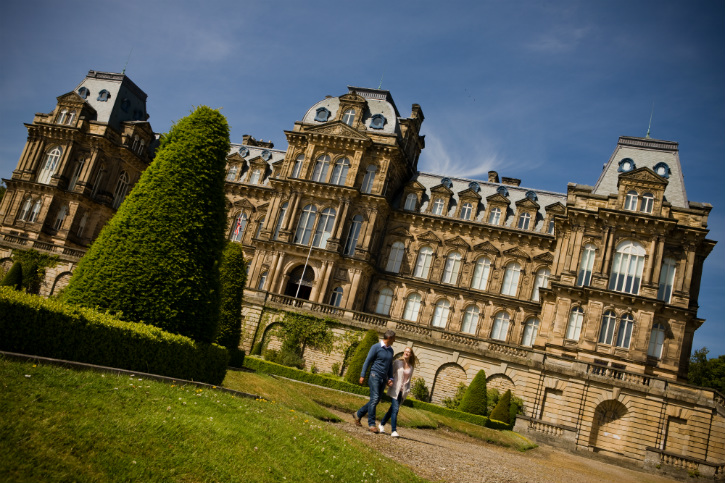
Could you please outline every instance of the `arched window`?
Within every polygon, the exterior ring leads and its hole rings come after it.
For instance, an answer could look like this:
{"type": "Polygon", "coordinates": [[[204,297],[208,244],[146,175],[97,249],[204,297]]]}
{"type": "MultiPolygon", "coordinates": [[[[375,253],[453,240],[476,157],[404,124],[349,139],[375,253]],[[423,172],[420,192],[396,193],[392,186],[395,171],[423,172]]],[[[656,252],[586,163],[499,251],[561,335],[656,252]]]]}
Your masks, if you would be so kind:
{"type": "Polygon", "coordinates": [[[501,291],[502,295],[516,296],[518,288],[519,279],[521,270],[521,266],[515,262],[510,262],[506,267],[504,278],[501,291]]]}
{"type": "Polygon", "coordinates": [[[352,126],[354,122],[355,116],[356,113],[354,109],[349,109],[344,112],[342,120],[346,125],[352,126]]]}
{"type": "Polygon", "coordinates": [[[432,323],[433,327],[438,327],[445,328],[448,320],[449,313],[450,307],[450,301],[443,299],[438,301],[435,307],[432,323]]]}
{"type": "Polygon", "coordinates": [[[523,213],[519,216],[518,223],[518,229],[524,230],[528,230],[530,222],[531,216],[529,213],[523,213]]]}
{"type": "Polygon", "coordinates": [[[582,327],[584,311],[580,306],[572,308],[567,326],[565,338],[570,340],[574,340],[578,341],[579,339],[582,327]]]}
{"type": "Polygon", "coordinates": [[[128,190],[129,184],[129,179],[128,174],[123,170],[120,175],[114,192],[113,207],[116,210],[124,200],[128,190]]]}
{"type": "Polygon", "coordinates": [[[646,253],[644,249],[639,243],[630,241],[624,241],[617,246],[612,266],[612,272],[608,289],[626,293],[637,294],[640,287],[645,255],[646,253]]]}
{"type": "Polygon", "coordinates": [[[337,185],[343,185],[345,184],[350,164],[349,160],[346,158],[342,158],[336,162],[331,176],[330,183],[337,185]]]}
{"type": "Polygon", "coordinates": [[[312,181],[321,182],[325,182],[327,179],[327,172],[329,167],[330,159],[329,155],[323,155],[318,158],[313,171],[312,181]]]}
{"type": "Polygon", "coordinates": [[[274,239],[278,239],[279,233],[284,222],[286,214],[288,207],[288,202],[285,202],[281,207],[280,212],[274,234],[274,239]]]}
{"type": "Polygon", "coordinates": [[[641,202],[640,207],[640,211],[647,213],[652,213],[653,207],[654,197],[652,193],[644,193],[641,202]]]}
{"type": "Polygon", "coordinates": [[[95,180],[93,184],[93,188],[92,195],[95,198],[102,188],[105,174],[105,167],[101,166],[97,172],[95,180]]]}
{"type": "Polygon", "coordinates": [[[88,88],[84,87],[82,87],[78,90],[78,94],[84,99],[86,99],[90,92],[88,88]]]}
{"type": "Polygon", "coordinates": [[[400,273],[401,263],[404,255],[405,249],[404,243],[399,241],[395,241],[392,245],[386,267],[386,271],[396,273],[400,273]]]}
{"type": "Polygon", "coordinates": [[[111,97],[109,91],[108,91],[105,89],[104,89],[100,91],[98,97],[97,96],[97,101],[105,102],[111,97]]]}
{"type": "Polygon", "coordinates": [[[43,184],[49,184],[51,178],[55,172],[62,154],[61,148],[57,146],[53,148],[46,154],[41,171],[36,182],[43,184]]]}
{"type": "Polygon", "coordinates": [[[294,243],[298,244],[307,245],[309,244],[316,217],[317,211],[316,207],[313,205],[308,205],[304,207],[299,220],[295,236],[294,243]]]}
{"type": "Polygon", "coordinates": [[[538,333],[540,322],[538,318],[531,318],[526,321],[524,326],[524,330],[522,340],[522,345],[525,346],[532,347],[534,343],[538,333]]]}
{"type": "Polygon", "coordinates": [[[236,165],[232,165],[229,169],[226,179],[228,181],[235,181],[238,171],[238,166],[236,165]]]}
{"type": "Polygon", "coordinates": [[[392,289],[386,287],[381,290],[378,298],[376,307],[375,312],[382,315],[389,315],[392,302],[393,293],[392,289]]]}
{"type": "Polygon", "coordinates": [[[627,210],[636,211],[638,202],[638,195],[637,191],[632,190],[627,193],[625,201],[625,205],[624,209],[627,210]]]}
{"type": "Polygon", "coordinates": [[[543,268],[537,271],[532,294],[532,301],[539,301],[539,288],[547,288],[550,275],[551,271],[547,268],[543,268]]]}
{"type": "Polygon", "coordinates": [[[135,152],[138,148],[139,142],[140,140],[138,135],[134,135],[131,149],[135,152]]]}
{"type": "Polygon", "coordinates": [[[444,203],[444,201],[440,198],[436,198],[432,206],[432,211],[431,209],[432,214],[437,215],[441,215],[443,211],[444,203]]]}
{"type": "Polygon", "coordinates": [[[471,283],[471,288],[481,290],[486,290],[490,272],[491,265],[491,261],[485,257],[481,257],[476,261],[476,265],[474,271],[473,277],[471,283]]]}
{"type": "Polygon", "coordinates": [[[433,254],[433,248],[426,246],[421,248],[419,252],[418,257],[413,276],[421,278],[428,278],[429,272],[431,266],[433,254]]]}
{"type": "Polygon", "coordinates": [[[28,196],[25,200],[18,215],[18,219],[22,221],[26,221],[28,219],[33,203],[32,197],[28,196]]]}
{"type": "Polygon", "coordinates": [[[73,191],[77,183],[80,178],[85,162],[85,158],[82,157],[77,160],[74,171],[72,176],[68,187],[68,191],[73,191]]]}
{"type": "Polygon", "coordinates": [[[625,314],[620,321],[616,346],[629,349],[630,345],[633,326],[634,320],[631,314],[625,314]]]}
{"type": "Polygon", "coordinates": [[[335,209],[327,208],[321,212],[319,221],[317,225],[313,239],[313,246],[325,249],[328,240],[332,234],[336,213],[335,209]]]}
{"type": "Polygon", "coordinates": [[[506,341],[508,332],[509,322],[509,314],[505,312],[501,311],[496,314],[491,334],[491,338],[502,341],[506,341]]]}
{"type": "Polygon", "coordinates": [[[595,258],[596,250],[595,246],[592,244],[586,244],[583,248],[582,253],[576,285],[581,286],[588,286],[591,281],[592,271],[595,258]]]}
{"type": "Polygon", "coordinates": [[[488,223],[493,225],[497,225],[500,223],[501,213],[501,209],[497,207],[491,209],[489,214],[488,223]]]}
{"type": "Polygon", "coordinates": [[[462,332],[472,334],[476,334],[477,330],[477,326],[479,318],[479,308],[474,305],[470,305],[465,309],[461,329],[462,332]]]}
{"type": "Polygon", "coordinates": [[[265,217],[262,217],[259,221],[257,227],[254,238],[259,238],[262,229],[264,225],[265,219],[265,217]]]}
{"type": "Polygon", "coordinates": [[[295,160],[291,175],[292,178],[299,178],[303,164],[304,160],[304,155],[300,154],[295,160]]]}
{"type": "Polygon", "coordinates": [[[338,307],[341,305],[343,294],[344,293],[342,287],[337,286],[339,287],[334,288],[331,295],[329,305],[336,306],[334,307],[338,307]]]}
{"type": "Polygon", "coordinates": [[[616,323],[616,314],[612,311],[608,311],[603,315],[599,338],[599,343],[604,344],[611,345],[613,341],[613,336],[616,323]]]}
{"type": "Polygon", "coordinates": [[[354,255],[358,239],[360,234],[363,218],[360,214],[353,217],[348,234],[348,235],[344,250],[344,254],[350,256],[354,255]]]}
{"type": "Polygon", "coordinates": [[[470,203],[464,203],[461,208],[460,217],[461,219],[465,220],[469,220],[471,219],[472,209],[472,204],[470,203]]]}
{"type": "Polygon", "coordinates": [[[416,322],[417,321],[421,303],[421,296],[416,293],[412,293],[407,297],[403,317],[404,321],[405,320],[416,322]]]}
{"type": "Polygon", "coordinates": [[[257,288],[259,290],[264,290],[265,288],[266,281],[268,276],[268,271],[264,271],[260,276],[260,277],[257,288]]]}
{"type": "Polygon", "coordinates": [[[460,270],[462,257],[460,253],[454,251],[448,255],[446,262],[442,279],[442,283],[456,284],[460,270]]]}
{"type": "Polygon", "coordinates": [[[670,302],[674,283],[676,268],[676,262],[674,258],[668,257],[664,258],[660,274],[658,293],[658,299],[670,304],[670,302]]]}
{"type": "Polygon", "coordinates": [[[37,220],[42,207],[42,198],[41,200],[40,198],[36,200],[34,204],[28,221],[32,222],[36,222],[37,220]]]}
{"type": "Polygon", "coordinates": [[[414,193],[410,193],[407,197],[405,203],[404,209],[408,211],[415,211],[416,209],[417,201],[417,197],[414,193]]]}
{"type": "Polygon", "coordinates": [[[65,124],[68,116],[68,110],[64,108],[65,109],[62,109],[57,119],[57,123],[60,124],[65,124]]]}
{"type": "Polygon", "coordinates": [[[367,167],[365,176],[364,177],[361,188],[361,192],[368,194],[372,192],[375,177],[377,169],[377,166],[371,165],[367,167]]]}
{"type": "Polygon", "coordinates": [[[88,213],[86,211],[81,218],[77,228],[76,236],[80,238],[84,236],[83,235],[87,221],[88,217],[88,213]]]}
{"type": "Polygon", "coordinates": [[[554,220],[550,220],[548,226],[547,233],[550,235],[554,235],[555,233],[555,222],[554,220]]]}
{"type": "Polygon", "coordinates": [[[243,212],[237,216],[234,224],[233,225],[232,231],[230,239],[236,242],[241,242],[247,222],[248,218],[246,214],[243,212]]]}
{"type": "Polygon", "coordinates": [[[648,356],[654,357],[659,359],[662,355],[663,346],[666,333],[663,325],[659,323],[655,323],[652,328],[650,336],[648,351],[648,356]]]}
{"type": "Polygon", "coordinates": [[[261,169],[254,169],[250,177],[249,183],[252,184],[259,184],[260,179],[261,175],[261,169]]]}

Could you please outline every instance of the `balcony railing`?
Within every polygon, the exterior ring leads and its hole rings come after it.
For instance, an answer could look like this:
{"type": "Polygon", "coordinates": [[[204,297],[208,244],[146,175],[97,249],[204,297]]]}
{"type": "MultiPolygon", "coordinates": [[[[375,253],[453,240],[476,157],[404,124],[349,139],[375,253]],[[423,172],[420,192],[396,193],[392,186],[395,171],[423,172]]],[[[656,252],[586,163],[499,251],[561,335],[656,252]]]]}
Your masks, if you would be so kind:
{"type": "Polygon", "coordinates": [[[76,249],[41,241],[13,235],[5,234],[3,237],[3,241],[11,245],[14,245],[26,248],[32,248],[36,250],[75,259],[80,259],[85,254],[85,250],[76,249]]]}
{"type": "Polygon", "coordinates": [[[650,377],[646,375],[631,372],[597,364],[588,364],[587,373],[593,375],[639,385],[649,386],[650,377]]]}

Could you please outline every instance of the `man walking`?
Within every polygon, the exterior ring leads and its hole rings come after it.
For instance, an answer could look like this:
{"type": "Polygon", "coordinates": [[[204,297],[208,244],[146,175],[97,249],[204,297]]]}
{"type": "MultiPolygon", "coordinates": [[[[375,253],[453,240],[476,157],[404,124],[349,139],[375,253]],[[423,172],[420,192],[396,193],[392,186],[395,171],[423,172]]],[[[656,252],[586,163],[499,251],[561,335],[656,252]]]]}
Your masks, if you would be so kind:
{"type": "Polygon", "coordinates": [[[362,426],[360,419],[367,413],[368,419],[369,431],[373,433],[378,433],[379,431],[376,425],[376,407],[380,400],[385,386],[392,386],[393,382],[392,361],[395,353],[391,347],[395,340],[395,331],[389,330],[384,333],[383,341],[371,347],[363,366],[359,383],[363,384],[367,369],[370,367],[370,375],[368,383],[370,390],[370,400],[361,408],[352,415],[357,426],[362,426]]]}

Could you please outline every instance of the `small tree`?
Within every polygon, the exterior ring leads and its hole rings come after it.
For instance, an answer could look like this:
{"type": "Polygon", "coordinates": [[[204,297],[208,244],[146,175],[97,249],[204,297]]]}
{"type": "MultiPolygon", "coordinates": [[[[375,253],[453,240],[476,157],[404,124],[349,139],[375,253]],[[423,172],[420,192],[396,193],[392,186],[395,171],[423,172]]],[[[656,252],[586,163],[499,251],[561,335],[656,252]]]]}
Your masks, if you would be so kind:
{"type": "Polygon", "coordinates": [[[411,388],[411,395],[416,399],[424,402],[428,402],[430,398],[430,393],[428,387],[427,387],[423,378],[417,378],[412,381],[411,388]]]}
{"type": "Polygon", "coordinates": [[[496,406],[489,416],[490,419],[500,421],[510,425],[511,419],[510,413],[511,407],[511,391],[507,390],[504,394],[499,400],[496,406]]]}
{"type": "Polygon", "coordinates": [[[486,375],[484,370],[480,370],[473,379],[462,399],[459,407],[459,411],[485,416],[487,409],[487,400],[486,375]]]}
{"type": "Polygon", "coordinates": [[[246,264],[241,244],[228,242],[222,254],[220,270],[220,289],[221,295],[218,331],[216,342],[231,351],[238,351],[239,344],[241,339],[241,313],[243,292],[246,282],[246,264]]]}
{"type": "MultiPolygon", "coordinates": [[[[358,384],[361,372],[369,351],[376,343],[379,343],[379,338],[378,333],[374,330],[368,330],[363,339],[358,345],[350,362],[345,376],[345,380],[353,384],[358,384]]],[[[367,384],[368,377],[370,368],[368,368],[368,373],[365,374],[365,379],[364,384],[367,384]]]]}
{"type": "Polygon", "coordinates": [[[443,401],[444,406],[450,409],[456,410],[459,407],[463,397],[467,389],[467,385],[464,383],[460,383],[457,390],[455,395],[451,398],[445,398],[443,401]]]}
{"type": "Polygon", "coordinates": [[[13,264],[10,269],[5,275],[0,283],[0,286],[10,286],[19,291],[22,287],[22,267],[21,263],[16,261],[13,264]]]}
{"type": "Polygon", "coordinates": [[[27,250],[13,250],[12,258],[16,262],[20,262],[23,271],[22,282],[22,286],[27,293],[36,294],[40,292],[41,285],[46,273],[46,269],[56,266],[60,259],[57,255],[50,255],[39,252],[33,249],[27,250]]]}

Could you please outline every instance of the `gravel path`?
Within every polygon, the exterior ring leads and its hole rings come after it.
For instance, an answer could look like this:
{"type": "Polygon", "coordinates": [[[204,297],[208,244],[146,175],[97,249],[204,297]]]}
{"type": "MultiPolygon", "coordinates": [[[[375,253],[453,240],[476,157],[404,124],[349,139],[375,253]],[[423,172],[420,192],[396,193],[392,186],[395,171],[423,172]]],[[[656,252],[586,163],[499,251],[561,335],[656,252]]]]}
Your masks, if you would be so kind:
{"type": "Polygon", "coordinates": [[[334,411],[344,422],[335,426],[374,448],[384,455],[409,467],[418,475],[429,480],[450,483],[584,483],[672,483],[676,480],[631,470],[563,451],[549,446],[542,446],[522,453],[515,450],[489,444],[462,434],[444,429],[428,430],[401,428],[401,438],[391,438],[388,434],[376,435],[369,432],[366,427],[361,428],[354,425],[350,414],[334,411]]]}

